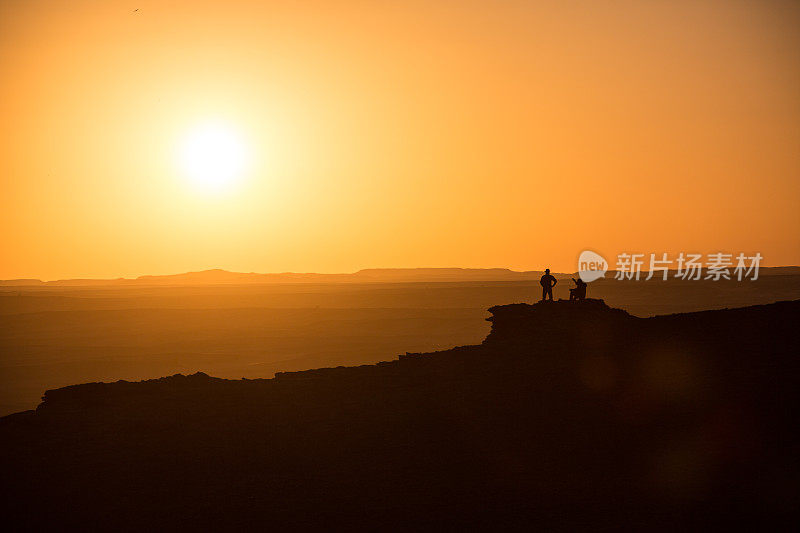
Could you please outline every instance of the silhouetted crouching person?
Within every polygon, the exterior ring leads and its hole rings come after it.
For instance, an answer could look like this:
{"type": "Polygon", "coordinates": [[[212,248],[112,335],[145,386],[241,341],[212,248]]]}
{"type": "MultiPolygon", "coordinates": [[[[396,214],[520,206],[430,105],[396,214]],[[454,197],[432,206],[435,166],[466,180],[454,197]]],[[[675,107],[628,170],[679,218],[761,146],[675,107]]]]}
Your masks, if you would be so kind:
{"type": "Polygon", "coordinates": [[[540,282],[543,291],[542,294],[542,300],[540,301],[545,301],[548,296],[551,302],[553,299],[552,289],[557,283],[556,278],[550,274],[550,269],[546,269],[545,274],[541,277],[540,282]]]}
{"type": "Polygon", "coordinates": [[[579,279],[572,278],[577,287],[569,289],[570,295],[569,301],[578,300],[584,300],[586,297],[586,293],[587,285],[582,279],[578,278],[579,279]]]}

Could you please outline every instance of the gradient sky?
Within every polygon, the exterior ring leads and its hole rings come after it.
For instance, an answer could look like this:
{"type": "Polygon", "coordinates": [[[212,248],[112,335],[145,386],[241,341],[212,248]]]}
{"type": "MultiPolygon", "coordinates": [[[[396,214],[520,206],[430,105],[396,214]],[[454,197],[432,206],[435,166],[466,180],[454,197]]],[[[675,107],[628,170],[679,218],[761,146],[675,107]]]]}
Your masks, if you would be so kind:
{"type": "Polygon", "coordinates": [[[767,265],[800,264],[800,3],[789,1],[526,1],[318,2],[78,1],[3,0],[0,4],[0,228],[0,278],[118,277],[200,270],[345,272],[368,267],[450,266],[574,270],[579,252],[588,248],[611,256],[619,252],[761,252],[767,265]],[[245,139],[253,157],[237,185],[212,194],[191,184],[176,163],[179,142],[208,119],[227,123],[245,139]]]}

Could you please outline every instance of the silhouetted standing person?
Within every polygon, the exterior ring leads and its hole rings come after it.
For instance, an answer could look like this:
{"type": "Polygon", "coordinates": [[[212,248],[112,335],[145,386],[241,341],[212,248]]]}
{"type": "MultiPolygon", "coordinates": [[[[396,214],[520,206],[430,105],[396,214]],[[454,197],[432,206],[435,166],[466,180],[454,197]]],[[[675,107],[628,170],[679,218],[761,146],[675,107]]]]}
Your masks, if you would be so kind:
{"type": "Polygon", "coordinates": [[[542,294],[542,301],[545,301],[548,296],[551,302],[553,299],[552,289],[557,283],[556,278],[550,274],[550,269],[546,269],[545,274],[541,277],[540,282],[543,291],[542,294]]]}

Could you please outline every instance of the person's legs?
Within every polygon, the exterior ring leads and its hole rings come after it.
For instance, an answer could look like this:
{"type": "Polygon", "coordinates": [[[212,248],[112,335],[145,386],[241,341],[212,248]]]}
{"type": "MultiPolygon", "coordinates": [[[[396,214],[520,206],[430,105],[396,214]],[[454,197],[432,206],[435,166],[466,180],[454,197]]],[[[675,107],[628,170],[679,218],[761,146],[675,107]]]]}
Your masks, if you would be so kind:
{"type": "Polygon", "coordinates": [[[542,296],[541,301],[543,301],[546,299],[547,293],[547,288],[544,286],[542,286],[542,296]]]}
{"type": "Polygon", "coordinates": [[[546,287],[545,290],[546,295],[549,296],[550,301],[553,301],[552,287],[546,287]]]}

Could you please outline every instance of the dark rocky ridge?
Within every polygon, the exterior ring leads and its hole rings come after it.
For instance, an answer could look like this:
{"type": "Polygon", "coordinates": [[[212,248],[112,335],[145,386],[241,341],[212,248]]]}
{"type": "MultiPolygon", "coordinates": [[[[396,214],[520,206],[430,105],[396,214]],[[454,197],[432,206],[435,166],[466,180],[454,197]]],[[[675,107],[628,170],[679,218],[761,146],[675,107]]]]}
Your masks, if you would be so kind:
{"type": "Polygon", "coordinates": [[[482,344],[427,354],[406,354],[389,363],[278,374],[275,379],[233,381],[213,378],[201,373],[139,382],[93,383],[47,391],[38,409],[0,419],[0,467],[5,474],[6,514],[30,527],[77,527],[92,524],[94,529],[213,529],[350,526],[387,529],[430,527],[644,527],[670,529],[679,526],[778,522],[796,518],[798,478],[792,409],[798,406],[797,335],[800,301],[642,319],[593,301],[518,304],[491,308],[492,331],[482,344]]]}

